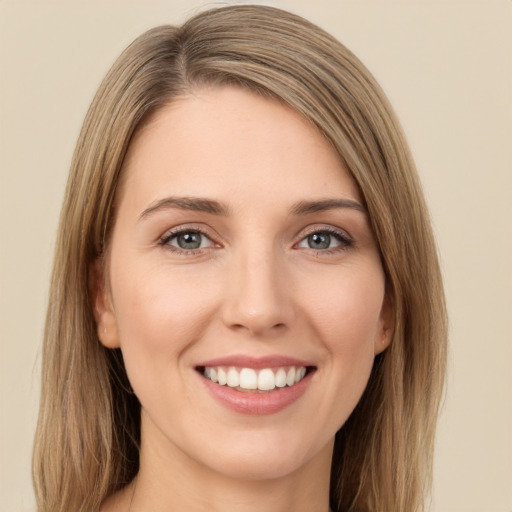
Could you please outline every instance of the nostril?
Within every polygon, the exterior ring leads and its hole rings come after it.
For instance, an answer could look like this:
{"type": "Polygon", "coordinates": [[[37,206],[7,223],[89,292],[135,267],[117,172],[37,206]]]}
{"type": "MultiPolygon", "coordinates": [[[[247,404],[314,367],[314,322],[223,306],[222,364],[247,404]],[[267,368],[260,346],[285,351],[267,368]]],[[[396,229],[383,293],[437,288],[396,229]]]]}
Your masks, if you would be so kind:
{"type": "Polygon", "coordinates": [[[260,322],[252,320],[245,323],[234,323],[230,326],[232,330],[239,331],[246,331],[250,333],[255,336],[267,334],[280,332],[286,329],[286,324],[281,322],[273,324],[265,322],[264,321],[260,322]]]}

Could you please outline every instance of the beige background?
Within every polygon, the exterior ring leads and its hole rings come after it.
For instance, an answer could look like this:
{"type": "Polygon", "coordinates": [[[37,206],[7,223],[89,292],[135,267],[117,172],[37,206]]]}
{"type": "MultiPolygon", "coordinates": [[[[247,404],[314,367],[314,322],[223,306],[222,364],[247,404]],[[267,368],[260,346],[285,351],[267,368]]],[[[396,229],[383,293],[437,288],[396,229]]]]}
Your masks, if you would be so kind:
{"type": "MultiPolygon", "coordinates": [[[[441,252],[451,319],[450,375],[437,446],[432,512],[512,512],[512,215],[511,132],[512,110],[512,0],[376,1],[282,0],[268,3],[299,12],[329,30],[354,51],[368,65],[389,95],[408,134],[430,204],[441,252]]],[[[0,221],[1,225],[0,438],[0,512],[32,511],[34,507],[29,468],[39,389],[39,354],[55,230],[69,162],[84,113],[102,76],[122,49],[143,30],[158,24],[179,22],[206,2],[194,1],[42,1],[0,0],[0,221]]]]}

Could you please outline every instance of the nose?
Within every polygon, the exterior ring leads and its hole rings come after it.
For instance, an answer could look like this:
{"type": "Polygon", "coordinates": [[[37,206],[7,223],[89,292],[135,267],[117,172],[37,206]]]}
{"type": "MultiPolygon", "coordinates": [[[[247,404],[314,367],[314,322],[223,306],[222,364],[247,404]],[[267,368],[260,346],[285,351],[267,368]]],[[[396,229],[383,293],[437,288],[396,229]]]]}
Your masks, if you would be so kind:
{"type": "Polygon", "coordinates": [[[231,267],[229,274],[229,282],[226,286],[227,295],[223,307],[223,321],[228,328],[242,332],[255,337],[273,337],[290,328],[295,316],[295,311],[293,305],[293,292],[292,280],[283,263],[279,261],[279,257],[270,251],[263,253],[240,255],[231,267]]]}

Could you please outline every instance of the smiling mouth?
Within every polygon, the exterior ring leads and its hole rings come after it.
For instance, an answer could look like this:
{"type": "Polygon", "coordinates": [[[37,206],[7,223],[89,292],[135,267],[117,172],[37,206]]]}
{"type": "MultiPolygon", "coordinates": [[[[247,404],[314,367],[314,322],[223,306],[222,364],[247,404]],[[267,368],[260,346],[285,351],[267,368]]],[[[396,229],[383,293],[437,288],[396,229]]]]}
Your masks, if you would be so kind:
{"type": "Polygon", "coordinates": [[[317,369],[313,366],[292,366],[273,368],[264,368],[260,369],[219,366],[203,366],[195,368],[205,378],[221,386],[225,386],[241,392],[252,393],[266,393],[289,387],[293,387],[304,379],[304,377],[317,369]]]}

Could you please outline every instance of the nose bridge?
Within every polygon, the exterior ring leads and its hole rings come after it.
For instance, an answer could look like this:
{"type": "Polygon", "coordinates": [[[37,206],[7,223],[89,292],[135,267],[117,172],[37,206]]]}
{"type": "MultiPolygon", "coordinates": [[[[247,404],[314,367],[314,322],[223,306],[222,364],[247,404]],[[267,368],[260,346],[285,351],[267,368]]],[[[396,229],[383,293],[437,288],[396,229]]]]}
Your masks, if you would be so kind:
{"type": "Polygon", "coordinates": [[[265,335],[289,325],[293,318],[293,309],[291,299],[288,292],[287,273],[282,257],[272,247],[260,248],[241,248],[237,253],[232,262],[229,291],[229,296],[225,305],[224,320],[229,327],[245,330],[253,335],[265,335]]]}

